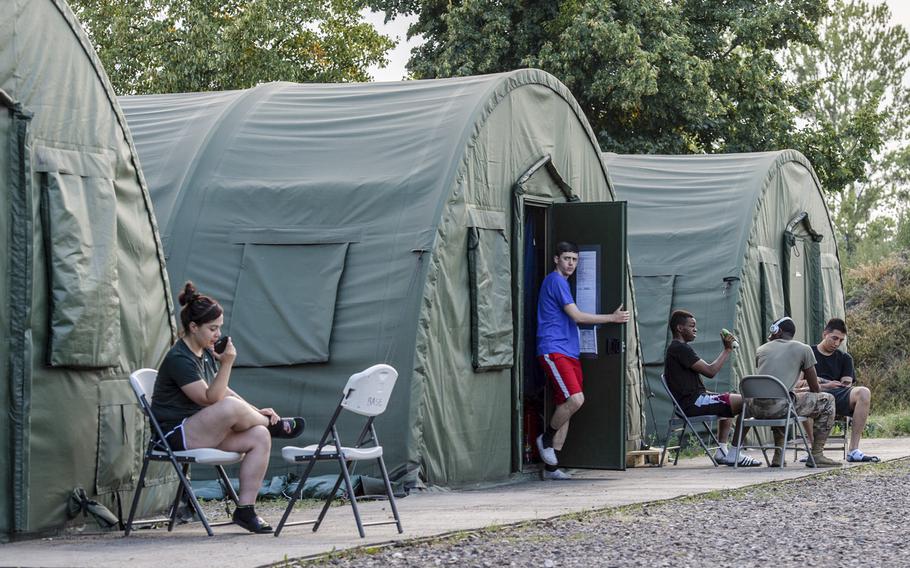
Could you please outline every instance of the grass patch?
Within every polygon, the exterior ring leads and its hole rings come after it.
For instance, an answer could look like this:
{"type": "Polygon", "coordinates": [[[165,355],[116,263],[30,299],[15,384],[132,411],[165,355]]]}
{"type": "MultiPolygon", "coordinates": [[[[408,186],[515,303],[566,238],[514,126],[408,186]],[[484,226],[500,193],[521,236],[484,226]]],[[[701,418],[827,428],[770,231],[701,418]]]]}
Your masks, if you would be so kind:
{"type": "Polygon", "coordinates": [[[886,413],[873,415],[869,417],[863,434],[864,437],[873,438],[888,438],[910,436],[910,409],[901,409],[886,413]]]}

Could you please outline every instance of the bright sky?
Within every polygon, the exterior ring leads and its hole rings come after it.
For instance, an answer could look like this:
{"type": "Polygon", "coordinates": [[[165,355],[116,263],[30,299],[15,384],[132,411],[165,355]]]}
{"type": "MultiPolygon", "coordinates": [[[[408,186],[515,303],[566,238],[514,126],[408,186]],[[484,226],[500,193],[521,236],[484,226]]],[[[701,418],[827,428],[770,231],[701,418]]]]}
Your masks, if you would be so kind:
{"type": "MultiPolygon", "coordinates": [[[[387,25],[383,23],[384,16],[380,13],[372,13],[366,10],[365,15],[367,20],[373,24],[380,32],[390,36],[399,43],[389,54],[390,65],[383,69],[375,67],[370,68],[371,76],[377,81],[400,81],[406,76],[407,72],[405,68],[412,47],[420,43],[416,40],[406,41],[407,28],[413,19],[398,18],[387,25]]],[[[890,7],[892,14],[892,21],[896,24],[901,24],[910,32],[910,0],[885,0],[890,7]]],[[[876,3],[882,0],[871,0],[876,3]]]]}

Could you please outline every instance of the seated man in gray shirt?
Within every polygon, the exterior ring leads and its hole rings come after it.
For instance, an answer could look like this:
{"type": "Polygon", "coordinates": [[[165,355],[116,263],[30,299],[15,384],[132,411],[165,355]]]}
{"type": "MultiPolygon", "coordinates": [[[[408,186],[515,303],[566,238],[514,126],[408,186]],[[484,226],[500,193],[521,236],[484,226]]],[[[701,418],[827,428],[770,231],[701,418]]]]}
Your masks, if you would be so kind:
{"type": "MultiPolygon", "coordinates": [[[[756,374],[775,376],[790,390],[795,412],[800,416],[812,417],[813,421],[813,439],[811,449],[815,467],[834,467],[842,464],[838,461],[829,459],[822,454],[829,434],[834,424],[835,409],[834,398],[831,394],[820,392],[815,366],[816,361],[811,347],[794,339],[796,328],[792,319],[786,316],[771,324],[768,341],[756,350],[756,374]],[[809,387],[809,392],[793,393],[793,387],[803,375],[809,387]]],[[[787,401],[777,399],[754,399],[750,406],[753,416],[757,418],[778,418],[786,415],[787,401]]],[[[773,427],[775,445],[784,446],[783,427],[773,427]]],[[[779,449],[775,451],[772,467],[780,467],[782,459],[779,449]]],[[[813,467],[813,460],[807,460],[806,467],[813,467]]]]}

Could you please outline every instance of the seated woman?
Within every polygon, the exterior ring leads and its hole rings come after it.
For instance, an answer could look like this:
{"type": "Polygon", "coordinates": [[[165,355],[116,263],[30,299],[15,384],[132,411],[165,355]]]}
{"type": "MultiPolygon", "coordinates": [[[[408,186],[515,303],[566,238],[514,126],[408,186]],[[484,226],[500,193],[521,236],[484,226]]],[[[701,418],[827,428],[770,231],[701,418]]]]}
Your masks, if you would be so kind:
{"type": "Polygon", "coordinates": [[[160,367],[153,395],[152,410],[159,421],[171,448],[176,451],[206,447],[245,454],[240,467],[239,505],[232,516],[235,523],[254,533],[272,533],[272,527],[254,512],[254,503],[268,466],[272,437],[291,438],[301,435],[305,421],[300,417],[283,419],[271,408],[259,409],[250,404],[228,387],[231,370],[236,356],[236,350],[229,338],[223,352],[219,356],[212,347],[220,337],[224,319],[222,307],[212,298],[198,294],[192,282],[187,282],[179,299],[182,336],[166,355],[160,367]]]}

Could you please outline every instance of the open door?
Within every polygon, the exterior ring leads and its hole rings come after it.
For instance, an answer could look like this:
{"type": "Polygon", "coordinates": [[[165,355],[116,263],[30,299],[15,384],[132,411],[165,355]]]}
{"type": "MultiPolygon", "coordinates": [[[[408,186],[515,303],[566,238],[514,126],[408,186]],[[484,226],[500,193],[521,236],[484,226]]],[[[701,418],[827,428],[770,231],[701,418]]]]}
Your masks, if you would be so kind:
{"type": "MultiPolygon", "coordinates": [[[[626,408],[625,401],[626,386],[625,325],[607,324],[599,326],[581,326],[581,338],[585,404],[572,418],[566,443],[560,455],[560,464],[568,467],[606,469],[625,469],[626,408]]],[[[550,212],[551,238],[546,250],[553,250],[555,243],[565,240],[575,242],[580,248],[579,268],[569,281],[576,303],[582,311],[609,313],[626,302],[627,265],[626,220],[626,202],[600,202],[592,203],[570,202],[553,205],[550,212]]]]}

